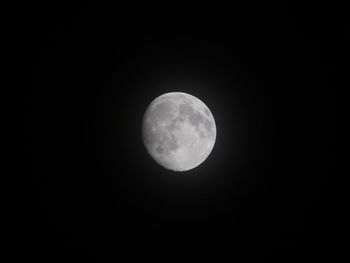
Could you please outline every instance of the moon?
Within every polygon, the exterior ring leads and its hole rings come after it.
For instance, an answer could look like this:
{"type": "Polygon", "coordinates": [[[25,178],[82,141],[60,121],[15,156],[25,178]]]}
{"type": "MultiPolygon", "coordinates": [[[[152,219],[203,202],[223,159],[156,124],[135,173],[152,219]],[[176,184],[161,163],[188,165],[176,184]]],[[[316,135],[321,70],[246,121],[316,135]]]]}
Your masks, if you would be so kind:
{"type": "Polygon", "coordinates": [[[213,149],[216,139],[216,126],[214,118],[208,107],[199,99],[189,94],[180,92],[170,92],[162,95],[154,99],[147,108],[143,117],[142,126],[142,138],[147,151],[155,162],[167,169],[175,171],[186,171],[195,168],[205,161],[213,149]]]}

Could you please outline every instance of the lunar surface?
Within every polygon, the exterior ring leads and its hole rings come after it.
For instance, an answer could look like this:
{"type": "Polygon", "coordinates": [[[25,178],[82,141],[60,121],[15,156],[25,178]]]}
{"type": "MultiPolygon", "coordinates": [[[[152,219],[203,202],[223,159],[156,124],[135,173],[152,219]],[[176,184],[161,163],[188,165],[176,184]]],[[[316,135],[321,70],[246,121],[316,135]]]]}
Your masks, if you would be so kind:
{"type": "Polygon", "coordinates": [[[142,138],[148,152],[155,161],[162,166],[168,169],[176,171],[184,171],[192,169],[201,164],[210,154],[214,146],[216,138],[216,126],[212,114],[206,105],[199,99],[189,94],[178,92],[170,92],[162,95],[153,100],[146,110],[143,118],[142,129],[142,138]]]}

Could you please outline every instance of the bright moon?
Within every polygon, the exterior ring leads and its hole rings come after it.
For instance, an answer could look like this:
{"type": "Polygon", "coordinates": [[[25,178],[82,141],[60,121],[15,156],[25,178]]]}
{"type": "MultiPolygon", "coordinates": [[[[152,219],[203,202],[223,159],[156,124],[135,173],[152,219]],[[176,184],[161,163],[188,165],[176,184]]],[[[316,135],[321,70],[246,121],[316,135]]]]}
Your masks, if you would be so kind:
{"type": "Polygon", "coordinates": [[[192,169],[201,164],[210,154],[214,146],[216,138],[216,127],[214,119],[208,107],[199,99],[189,94],[178,92],[172,92],[161,95],[153,100],[146,110],[143,118],[142,129],[142,138],[148,152],[154,160],[160,165],[168,169],[176,171],[184,171],[192,169]]]}

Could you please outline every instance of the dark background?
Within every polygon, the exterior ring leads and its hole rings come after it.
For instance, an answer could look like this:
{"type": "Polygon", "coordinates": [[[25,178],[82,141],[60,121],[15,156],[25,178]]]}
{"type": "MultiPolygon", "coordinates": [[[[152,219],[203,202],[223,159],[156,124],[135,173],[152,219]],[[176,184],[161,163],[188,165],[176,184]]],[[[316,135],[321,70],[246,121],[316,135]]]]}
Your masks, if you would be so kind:
{"type": "Polygon", "coordinates": [[[262,261],[277,258],[281,262],[322,258],[330,253],[331,220],[329,178],[336,173],[336,101],[335,80],[337,51],[340,31],[327,7],[321,10],[311,6],[294,6],[288,2],[268,4],[252,2],[217,8],[210,6],[170,5],[108,4],[81,1],[62,1],[55,3],[34,5],[26,22],[29,34],[27,42],[31,74],[30,91],[26,93],[25,125],[30,135],[29,155],[32,161],[32,179],[30,207],[27,217],[29,231],[25,240],[31,254],[43,259],[120,259],[124,257],[145,259],[149,256],[161,256],[164,260],[192,254],[196,257],[227,256],[233,259],[258,258],[262,261]],[[147,106],[157,96],[170,91],[186,92],[200,98],[212,110],[217,126],[217,141],[209,158],[200,166],[187,172],[178,173],[166,170],[154,162],[146,152],[140,136],[142,116],[147,106]]]}

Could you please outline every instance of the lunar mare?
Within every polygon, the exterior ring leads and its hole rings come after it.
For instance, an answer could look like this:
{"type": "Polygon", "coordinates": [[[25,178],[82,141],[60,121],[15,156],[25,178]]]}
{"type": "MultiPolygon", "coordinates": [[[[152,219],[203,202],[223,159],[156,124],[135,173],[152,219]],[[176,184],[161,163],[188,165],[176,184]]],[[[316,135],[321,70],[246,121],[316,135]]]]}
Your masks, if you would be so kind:
{"type": "Polygon", "coordinates": [[[212,114],[206,105],[199,99],[189,94],[178,92],[170,92],[162,95],[153,100],[146,110],[143,118],[142,129],[142,135],[143,141],[148,152],[155,161],[162,166],[168,169],[176,171],[184,171],[192,169],[201,164],[210,154],[214,146],[216,138],[216,128],[215,121],[212,114]]]}

